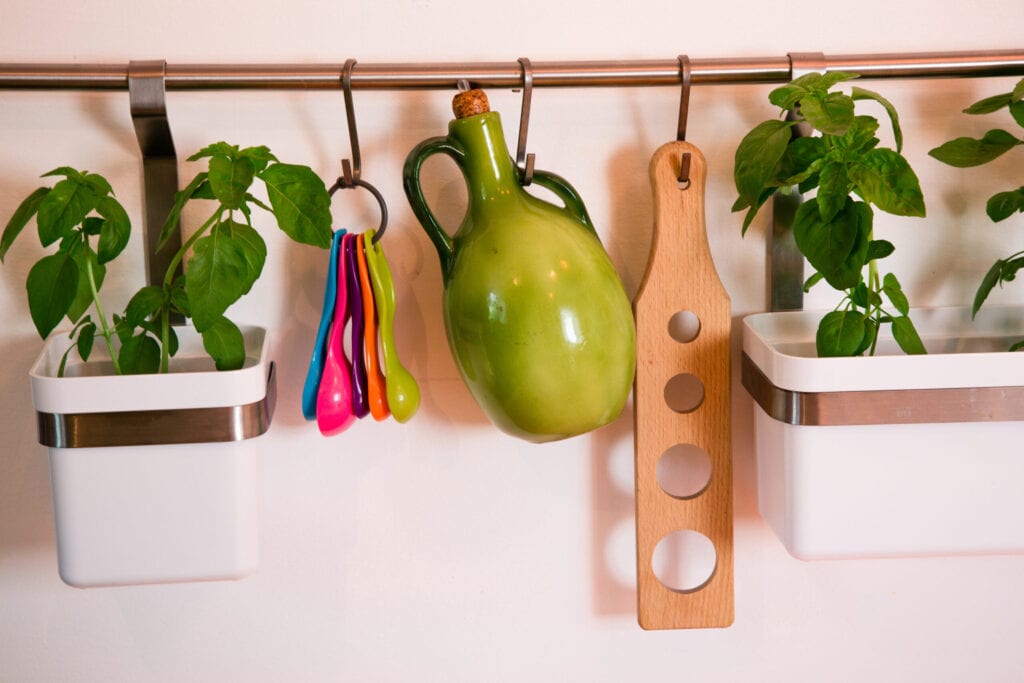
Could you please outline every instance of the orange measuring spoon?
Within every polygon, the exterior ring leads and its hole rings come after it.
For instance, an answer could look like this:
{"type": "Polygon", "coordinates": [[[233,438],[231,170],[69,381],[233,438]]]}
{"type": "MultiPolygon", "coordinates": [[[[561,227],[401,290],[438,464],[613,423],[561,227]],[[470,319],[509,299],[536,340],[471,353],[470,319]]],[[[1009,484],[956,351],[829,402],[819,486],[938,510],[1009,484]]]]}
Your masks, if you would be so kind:
{"type": "MultiPolygon", "coordinates": [[[[364,353],[366,361],[368,389],[369,410],[376,421],[382,421],[391,414],[387,403],[385,378],[382,371],[378,353],[376,312],[372,286],[369,276],[365,252],[365,235],[359,233],[356,251],[359,277],[361,285],[364,313],[364,353]]],[[[371,229],[367,234],[372,238],[374,233],[371,229]]]]}

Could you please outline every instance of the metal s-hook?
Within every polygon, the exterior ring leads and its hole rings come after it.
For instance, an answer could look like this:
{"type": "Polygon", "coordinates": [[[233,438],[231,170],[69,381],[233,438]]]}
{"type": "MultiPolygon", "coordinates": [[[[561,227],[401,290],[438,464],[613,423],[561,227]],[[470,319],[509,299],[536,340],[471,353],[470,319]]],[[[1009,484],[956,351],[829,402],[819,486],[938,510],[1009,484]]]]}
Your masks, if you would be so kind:
{"type": "Polygon", "coordinates": [[[342,159],[343,174],[344,180],[349,186],[353,186],[360,179],[361,171],[361,159],[351,86],[352,72],[357,61],[353,59],[347,59],[343,67],[341,77],[341,81],[344,98],[352,158],[351,162],[347,159],[342,159]]]}
{"type": "Polygon", "coordinates": [[[361,158],[351,85],[353,68],[357,62],[353,59],[347,59],[343,67],[341,77],[341,82],[344,98],[352,159],[342,159],[342,176],[338,178],[328,191],[331,196],[339,189],[346,189],[360,187],[368,190],[375,198],[379,205],[381,213],[381,222],[370,243],[376,245],[384,234],[388,221],[388,209],[382,194],[371,184],[361,179],[361,158]]]}
{"type": "MultiPolygon", "coordinates": [[[[678,60],[680,67],[681,88],[679,112],[677,127],[677,141],[685,141],[690,97],[692,71],[689,58],[685,55],[678,55],[678,60]]],[[[689,174],[691,162],[691,154],[687,152],[682,154],[678,179],[681,189],[688,189],[690,181],[689,174]]]]}
{"type": "Polygon", "coordinates": [[[517,60],[522,67],[523,87],[523,93],[516,161],[516,165],[520,175],[520,181],[523,186],[529,186],[532,182],[534,167],[535,155],[526,151],[527,138],[533,85],[533,75],[531,61],[524,57],[517,60]]]}

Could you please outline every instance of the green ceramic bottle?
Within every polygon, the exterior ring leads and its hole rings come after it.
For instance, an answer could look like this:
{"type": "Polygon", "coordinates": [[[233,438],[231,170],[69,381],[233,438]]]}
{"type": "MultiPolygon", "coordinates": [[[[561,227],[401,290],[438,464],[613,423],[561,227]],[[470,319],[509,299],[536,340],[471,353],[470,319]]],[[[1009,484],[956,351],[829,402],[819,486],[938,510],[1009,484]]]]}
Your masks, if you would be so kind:
{"type": "Polygon", "coordinates": [[[413,210],[439,253],[444,284],[443,311],[449,345],[466,384],[489,418],[506,433],[537,443],[578,435],[608,423],[621,413],[632,385],[635,367],[635,328],[630,304],[617,273],[601,244],[579,195],[562,177],[536,170],[532,181],[554,192],[565,204],[564,208],[541,200],[522,190],[515,165],[507,149],[498,112],[487,111],[486,98],[480,90],[457,95],[448,136],[427,139],[410,152],[404,167],[404,187],[413,210]],[[423,197],[419,175],[424,160],[437,152],[451,156],[464,174],[468,190],[468,205],[464,220],[453,237],[443,231],[423,197]]]}

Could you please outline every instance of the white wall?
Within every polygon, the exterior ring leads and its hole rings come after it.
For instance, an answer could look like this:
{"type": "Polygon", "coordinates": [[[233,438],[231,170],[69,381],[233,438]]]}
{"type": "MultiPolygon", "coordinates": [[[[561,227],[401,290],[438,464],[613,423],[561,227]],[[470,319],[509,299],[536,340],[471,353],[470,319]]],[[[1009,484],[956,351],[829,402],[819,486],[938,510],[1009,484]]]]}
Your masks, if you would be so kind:
{"type": "MultiPolygon", "coordinates": [[[[631,422],[629,416],[594,434],[547,446],[528,446],[491,428],[459,379],[444,338],[437,257],[408,209],[400,184],[401,162],[416,141],[445,132],[451,92],[356,93],[365,176],[383,190],[394,213],[386,246],[398,282],[400,351],[423,388],[423,407],[411,424],[359,424],[343,436],[325,440],[299,413],[298,398],[319,309],[324,254],[273,239],[264,277],[234,317],[275,328],[281,397],[265,460],[261,571],[241,582],[75,590],[57,577],[46,452],[36,442],[26,372],[39,347],[24,304],[23,278],[38,253],[20,243],[0,270],[1,343],[5,356],[0,381],[0,681],[620,681],[640,679],[738,681],[1014,681],[1024,679],[1022,556],[804,563],[789,557],[756,512],[750,398],[734,384],[736,623],[726,630],[644,632],[635,624],[631,422]]],[[[485,3],[382,0],[375,2],[94,2],[5,0],[0,21],[0,62],[108,62],[162,57],[173,63],[402,61],[586,59],[763,56],[815,49],[833,54],[1021,47],[1018,0],[977,0],[970,9],[939,8],[933,2],[820,2],[812,8],[728,0],[702,4],[646,0],[608,4],[581,1],[485,3]]],[[[654,149],[674,136],[678,92],[673,88],[535,91],[530,143],[539,167],[565,174],[581,192],[631,295],[645,270],[652,212],[646,168],[654,149]]],[[[893,99],[903,112],[908,154],[925,182],[929,220],[886,220],[877,227],[899,245],[894,264],[915,305],[965,304],[988,263],[1019,241],[1019,224],[993,228],[983,216],[986,182],[1014,171],[1009,163],[974,172],[953,171],[930,160],[925,151],[961,130],[986,130],[957,112],[985,94],[1005,91],[1013,79],[870,84],[893,99]]],[[[101,172],[110,177],[137,224],[141,224],[138,157],[125,93],[1,93],[0,98],[0,214],[5,220],[43,172],[64,163],[101,172]]],[[[280,156],[334,178],[348,150],[341,93],[172,93],[169,106],[176,142],[183,156],[214,140],[268,145],[280,156]]],[[[700,87],[693,94],[688,137],[705,151],[709,163],[708,228],[718,266],[738,317],[764,309],[763,220],[741,241],[738,214],[730,214],[733,150],[748,127],[774,114],[763,87],[700,87]]],[[[449,226],[457,220],[464,190],[453,169],[438,161],[427,186],[449,226]]],[[[354,193],[338,201],[338,223],[358,229],[376,222],[375,205],[354,193]]],[[[123,303],[142,277],[138,257],[106,286],[114,302],[123,303]]],[[[510,137],[518,117],[518,95],[492,91],[510,137]]],[[[1024,299],[1020,288],[997,293],[1005,301],[1024,299]]],[[[183,178],[197,170],[183,162],[183,178]]]]}

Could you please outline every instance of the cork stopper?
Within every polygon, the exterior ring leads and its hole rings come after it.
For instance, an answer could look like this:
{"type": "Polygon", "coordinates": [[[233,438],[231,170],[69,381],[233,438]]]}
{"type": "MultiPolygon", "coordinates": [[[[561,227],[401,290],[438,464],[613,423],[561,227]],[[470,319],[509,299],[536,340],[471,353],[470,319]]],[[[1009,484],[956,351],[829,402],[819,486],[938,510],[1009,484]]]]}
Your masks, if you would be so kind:
{"type": "Polygon", "coordinates": [[[482,89],[471,89],[457,94],[453,100],[452,107],[456,118],[460,119],[489,112],[489,103],[486,95],[482,89]]]}

